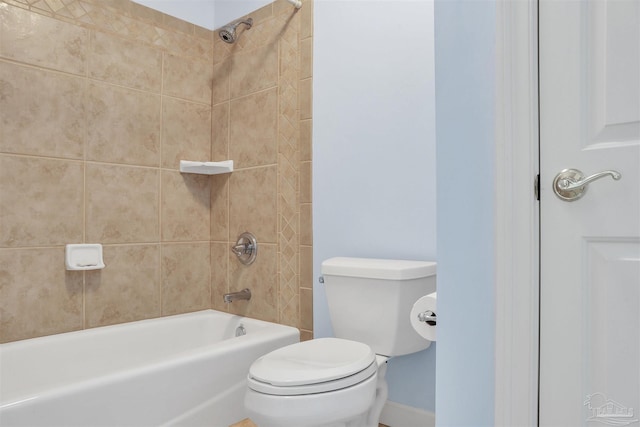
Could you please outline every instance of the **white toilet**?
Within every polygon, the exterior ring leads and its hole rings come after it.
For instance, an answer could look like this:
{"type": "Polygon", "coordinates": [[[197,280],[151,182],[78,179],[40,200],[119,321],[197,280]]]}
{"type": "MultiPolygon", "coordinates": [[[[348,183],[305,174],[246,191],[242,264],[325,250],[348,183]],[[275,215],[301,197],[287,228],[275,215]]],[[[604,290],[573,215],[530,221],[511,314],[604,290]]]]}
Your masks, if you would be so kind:
{"type": "Polygon", "coordinates": [[[382,408],[387,398],[386,363],[390,357],[413,353],[427,348],[431,343],[417,334],[410,323],[409,314],[414,303],[417,299],[436,290],[436,264],[431,262],[353,258],[332,258],[322,262],[322,271],[331,320],[336,338],[320,338],[283,347],[260,358],[252,364],[248,378],[248,387],[245,397],[245,407],[251,420],[261,427],[377,427],[382,408]]]}

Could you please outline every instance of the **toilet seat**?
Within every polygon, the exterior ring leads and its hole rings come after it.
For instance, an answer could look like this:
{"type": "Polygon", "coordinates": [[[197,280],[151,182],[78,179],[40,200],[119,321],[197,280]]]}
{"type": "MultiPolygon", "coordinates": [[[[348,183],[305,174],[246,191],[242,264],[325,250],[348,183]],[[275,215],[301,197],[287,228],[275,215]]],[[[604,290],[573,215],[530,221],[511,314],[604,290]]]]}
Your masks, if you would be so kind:
{"type": "Polygon", "coordinates": [[[335,338],[320,338],[287,346],[274,351],[258,359],[252,364],[248,377],[248,387],[257,392],[273,395],[289,396],[327,392],[346,388],[359,383],[374,375],[378,368],[375,352],[367,345],[359,342],[335,338]]]}

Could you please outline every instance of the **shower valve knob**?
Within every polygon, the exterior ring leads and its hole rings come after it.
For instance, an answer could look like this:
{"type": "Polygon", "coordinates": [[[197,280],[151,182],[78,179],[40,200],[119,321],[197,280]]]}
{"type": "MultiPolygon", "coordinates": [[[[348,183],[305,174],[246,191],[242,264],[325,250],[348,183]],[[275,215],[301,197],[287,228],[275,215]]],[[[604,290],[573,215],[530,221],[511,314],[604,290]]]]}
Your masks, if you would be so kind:
{"type": "Polygon", "coordinates": [[[253,234],[248,232],[245,232],[240,235],[235,245],[230,248],[233,253],[237,256],[239,261],[243,264],[248,265],[254,262],[257,256],[257,240],[253,234]]]}

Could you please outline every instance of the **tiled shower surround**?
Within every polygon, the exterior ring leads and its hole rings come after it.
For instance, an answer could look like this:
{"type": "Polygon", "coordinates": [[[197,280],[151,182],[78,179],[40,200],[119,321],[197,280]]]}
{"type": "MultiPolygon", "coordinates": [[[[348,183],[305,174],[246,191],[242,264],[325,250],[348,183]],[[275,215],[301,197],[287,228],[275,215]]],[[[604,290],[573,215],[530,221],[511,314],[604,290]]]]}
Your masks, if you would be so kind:
{"type": "Polygon", "coordinates": [[[280,0],[250,14],[255,24],[233,45],[222,44],[215,33],[125,0],[0,0],[0,343],[87,328],[212,308],[300,327],[303,339],[312,338],[311,141],[311,86],[312,4],[307,1],[299,11],[280,0]],[[65,243],[103,243],[106,269],[96,271],[65,271],[64,248],[65,243]],[[234,159],[235,172],[211,177],[179,173],[179,159],[203,161],[234,159]],[[229,249],[242,231],[253,231],[259,242],[257,262],[247,268],[239,263],[229,249]],[[222,293],[250,287],[252,300],[223,304],[222,293]]]}

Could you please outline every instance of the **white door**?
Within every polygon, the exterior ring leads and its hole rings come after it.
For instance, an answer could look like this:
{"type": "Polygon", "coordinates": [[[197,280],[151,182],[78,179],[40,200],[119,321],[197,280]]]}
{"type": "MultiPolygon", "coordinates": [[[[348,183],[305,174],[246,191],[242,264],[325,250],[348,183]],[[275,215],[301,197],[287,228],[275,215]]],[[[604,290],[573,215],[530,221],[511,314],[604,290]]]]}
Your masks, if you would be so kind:
{"type": "MultiPolygon", "coordinates": [[[[541,229],[540,393],[539,421],[541,426],[640,425],[640,260],[640,0],[539,0],[540,93],[541,229]],[[564,201],[553,192],[553,180],[563,169],[579,169],[586,177],[604,171],[617,171],[622,179],[614,180],[615,173],[609,173],[587,185],[588,191],[577,201],[564,201]]],[[[560,187],[571,187],[578,178],[575,173],[559,181],[560,187]]]]}

